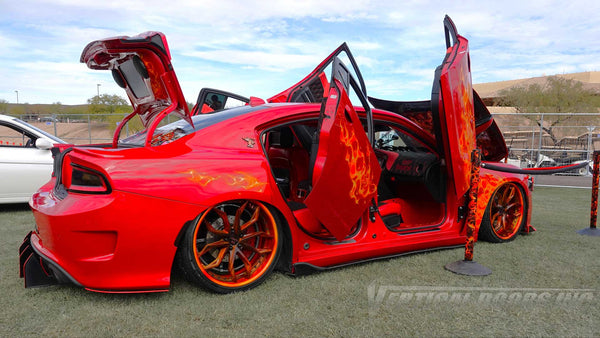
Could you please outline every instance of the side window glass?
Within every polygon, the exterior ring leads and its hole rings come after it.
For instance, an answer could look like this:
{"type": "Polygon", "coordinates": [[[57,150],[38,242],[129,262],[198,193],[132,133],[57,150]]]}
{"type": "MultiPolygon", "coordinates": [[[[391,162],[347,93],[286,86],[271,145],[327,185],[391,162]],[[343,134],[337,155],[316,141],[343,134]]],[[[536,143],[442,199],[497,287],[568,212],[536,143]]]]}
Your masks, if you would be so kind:
{"type": "Polygon", "coordinates": [[[224,108],[226,109],[243,106],[246,105],[246,102],[237,99],[232,97],[229,97],[225,99],[225,103],[224,108]]]}
{"type": "Polygon", "coordinates": [[[241,100],[234,97],[229,96],[222,93],[214,92],[208,92],[205,98],[201,107],[201,111],[204,113],[212,112],[216,112],[221,110],[233,108],[242,106],[246,105],[246,101],[241,100]]]}
{"type": "Polygon", "coordinates": [[[34,147],[35,141],[22,132],[9,127],[4,125],[0,125],[0,146],[21,147],[34,147]]]}
{"type": "Polygon", "coordinates": [[[206,97],[203,103],[205,105],[209,107],[214,111],[216,111],[224,109],[225,105],[225,96],[214,93],[209,93],[206,97]]]}
{"type": "Polygon", "coordinates": [[[412,152],[426,152],[431,153],[432,151],[419,140],[413,136],[405,132],[401,129],[385,124],[375,124],[375,148],[395,152],[403,152],[407,151],[412,152]]]}

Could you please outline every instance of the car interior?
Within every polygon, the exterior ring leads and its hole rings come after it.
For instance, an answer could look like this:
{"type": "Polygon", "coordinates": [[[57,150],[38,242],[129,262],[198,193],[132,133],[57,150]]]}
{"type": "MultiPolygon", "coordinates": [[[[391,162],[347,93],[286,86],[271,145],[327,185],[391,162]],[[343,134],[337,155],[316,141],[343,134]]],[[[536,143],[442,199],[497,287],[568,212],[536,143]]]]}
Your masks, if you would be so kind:
{"type": "MultiPolygon", "coordinates": [[[[439,155],[430,147],[424,144],[401,127],[387,122],[375,121],[375,153],[382,169],[381,177],[378,186],[378,211],[387,227],[392,231],[409,232],[430,230],[440,225],[445,217],[445,175],[439,155]]],[[[311,190],[310,168],[313,161],[311,154],[316,153],[317,146],[316,142],[317,120],[307,121],[307,120],[273,128],[263,133],[263,143],[274,177],[281,192],[302,228],[309,234],[319,237],[329,238],[327,230],[316,221],[308,222],[306,207],[303,202],[311,190]]]]}

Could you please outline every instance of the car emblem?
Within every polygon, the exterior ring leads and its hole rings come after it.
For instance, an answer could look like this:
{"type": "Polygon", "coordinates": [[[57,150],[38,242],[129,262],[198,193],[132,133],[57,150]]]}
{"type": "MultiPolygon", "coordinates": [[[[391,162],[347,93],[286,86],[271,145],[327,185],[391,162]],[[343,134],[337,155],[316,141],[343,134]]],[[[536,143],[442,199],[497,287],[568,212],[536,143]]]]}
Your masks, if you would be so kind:
{"type": "Polygon", "coordinates": [[[255,140],[253,138],[249,137],[244,137],[241,139],[247,142],[247,147],[252,148],[253,148],[255,144],[255,140]]]}

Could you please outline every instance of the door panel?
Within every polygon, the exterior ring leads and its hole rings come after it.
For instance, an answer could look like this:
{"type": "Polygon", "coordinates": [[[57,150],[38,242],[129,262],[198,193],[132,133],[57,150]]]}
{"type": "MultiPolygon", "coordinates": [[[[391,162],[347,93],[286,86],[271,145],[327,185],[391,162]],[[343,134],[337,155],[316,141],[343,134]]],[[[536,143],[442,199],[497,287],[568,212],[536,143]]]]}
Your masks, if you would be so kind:
{"type": "Polygon", "coordinates": [[[352,67],[350,72],[344,67],[349,76],[354,77],[355,82],[355,90],[362,93],[366,102],[367,93],[365,84],[357,64],[347,44],[345,42],[337,48],[326,58],[310,73],[303,79],[291,87],[276,95],[266,100],[271,103],[278,102],[306,102],[321,103],[323,98],[327,96],[328,91],[326,79],[324,75],[327,68],[333,64],[334,60],[343,57],[347,59],[352,67]]]}
{"type": "Polygon", "coordinates": [[[318,148],[311,161],[312,171],[311,179],[312,189],[304,202],[312,213],[338,240],[342,240],[349,234],[360,218],[367,210],[370,204],[375,197],[381,170],[363,126],[347,94],[351,79],[346,69],[338,58],[334,61],[332,79],[326,101],[322,103],[319,125],[318,148]]]}
{"type": "Polygon", "coordinates": [[[470,170],[471,169],[470,154],[476,146],[476,137],[474,117],[473,94],[471,79],[468,41],[463,37],[457,34],[455,26],[447,16],[444,21],[446,35],[447,53],[443,62],[437,69],[432,94],[432,109],[434,116],[435,130],[439,148],[444,152],[449,170],[449,177],[453,178],[455,191],[458,197],[462,196],[468,191],[470,170]]]}

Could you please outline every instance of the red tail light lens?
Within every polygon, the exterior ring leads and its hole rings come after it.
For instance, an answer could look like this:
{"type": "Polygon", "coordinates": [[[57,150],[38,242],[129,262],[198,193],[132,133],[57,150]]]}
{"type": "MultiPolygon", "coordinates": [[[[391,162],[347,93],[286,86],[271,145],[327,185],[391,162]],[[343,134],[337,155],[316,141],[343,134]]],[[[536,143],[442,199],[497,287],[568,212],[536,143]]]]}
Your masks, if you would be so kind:
{"type": "Polygon", "coordinates": [[[69,192],[84,193],[94,193],[99,194],[106,193],[110,193],[110,186],[105,176],[101,173],[95,170],[84,167],[74,163],[70,163],[71,171],[69,179],[64,182],[66,188],[69,192]]]}

